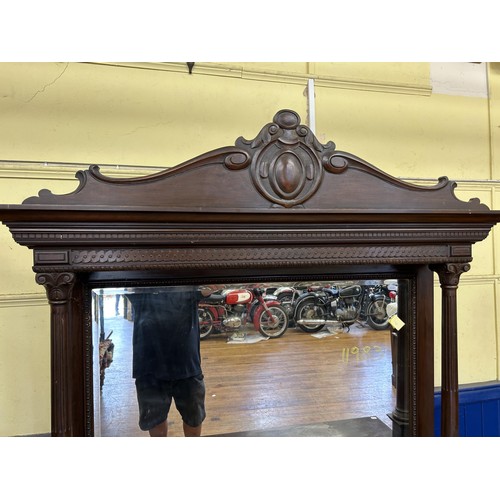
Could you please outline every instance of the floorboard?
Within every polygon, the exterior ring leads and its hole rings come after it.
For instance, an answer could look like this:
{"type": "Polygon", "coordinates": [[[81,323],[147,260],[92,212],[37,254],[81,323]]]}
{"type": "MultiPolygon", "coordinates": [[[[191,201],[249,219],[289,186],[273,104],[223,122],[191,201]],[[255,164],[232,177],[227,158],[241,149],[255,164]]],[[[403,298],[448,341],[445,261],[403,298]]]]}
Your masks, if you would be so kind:
{"type": "MultiPolygon", "coordinates": [[[[391,422],[388,416],[395,404],[395,392],[391,383],[391,370],[390,331],[373,331],[360,324],[352,325],[349,332],[323,331],[328,335],[320,339],[292,327],[280,338],[263,340],[253,343],[230,343],[227,334],[215,335],[201,341],[202,364],[205,376],[207,417],[203,426],[203,435],[210,436],[237,433],[257,433],[300,426],[310,426],[319,429],[327,423],[374,417],[390,429],[391,422]]],[[[100,425],[96,426],[96,433],[102,436],[148,436],[138,428],[138,414],[134,382],[131,376],[131,357],[132,323],[120,316],[106,318],[105,332],[113,331],[111,337],[115,345],[113,361],[106,371],[104,384],[100,396],[100,425]]],[[[182,436],[182,423],[176,409],[172,407],[169,417],[169,436],[182,436]]],[[[246,340],[260,338],[256,331],[248,331],[246,340]]]]}

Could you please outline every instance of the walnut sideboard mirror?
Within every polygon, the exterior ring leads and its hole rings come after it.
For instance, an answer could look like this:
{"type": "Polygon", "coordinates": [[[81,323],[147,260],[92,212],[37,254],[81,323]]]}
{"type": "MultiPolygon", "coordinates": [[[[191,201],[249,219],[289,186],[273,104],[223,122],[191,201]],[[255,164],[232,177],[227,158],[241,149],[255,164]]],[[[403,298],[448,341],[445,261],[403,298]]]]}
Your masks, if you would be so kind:
{"type": "Polygon", "coordinates": [[[337,150],[333,142],[321,144],[295,111],[281,109],[253,140],[237,139],[234,146],[217,149],[156,174],[130,179],[105,177],[95,165],[77,174],[80,184],[74,192],[58,196],[45,189],[18,205],[0,205],[0,217],[17,243],[33,250],[36,281],[45,287],[51,311],[51,432],[53,436],[95,436],[94,407],[95,376],[92,330],[92,290],[105,287],[165,286],[183,284],[341,280],[395,279],[399,280],[398,315],[404,324],[398,347],[401,375],[397,388],[397,401],[392,415],[394,436],[431,436],[434,432],[434,273],[438,274],[442,292],[442,394],[441,435],[458,436],[457,291],[460,275],[471,267],[473,244],[486,238],[500,216],[476,199],[465,202],[454,196],[455,183],[442,176],[432,187],[407,183],[389,175],[356,156],[337,150]]]}

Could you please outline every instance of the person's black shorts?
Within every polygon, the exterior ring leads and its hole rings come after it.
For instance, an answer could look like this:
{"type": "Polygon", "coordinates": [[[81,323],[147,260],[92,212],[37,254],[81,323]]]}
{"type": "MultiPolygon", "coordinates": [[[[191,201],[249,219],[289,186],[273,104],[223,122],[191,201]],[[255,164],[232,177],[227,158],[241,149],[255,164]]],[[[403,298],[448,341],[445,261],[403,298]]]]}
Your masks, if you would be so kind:
{"type": "Polygon", "coordinates": [[[206,416],[205,409],[205,388],[204,379],[202,375],[175,381],[168,381],[147,377],[137,378],[135,382],[139,407],[139,426],[141,430],[147,431],[155,427],[167,419],[172,399],[184,422],[191,427],[197,427],[201,425],[206,416]]]}

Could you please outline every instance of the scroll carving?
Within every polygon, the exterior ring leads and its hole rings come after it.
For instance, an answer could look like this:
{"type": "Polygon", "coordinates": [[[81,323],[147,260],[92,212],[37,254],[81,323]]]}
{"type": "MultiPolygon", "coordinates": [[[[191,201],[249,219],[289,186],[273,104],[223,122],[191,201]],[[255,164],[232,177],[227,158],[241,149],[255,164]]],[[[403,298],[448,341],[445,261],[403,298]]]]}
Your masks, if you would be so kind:
{"type": "Polygon", "coordinates": [[[70,300],[73,287],[75,283],[75,273],[65,272],[59,273],[53,272],[55,273],[40,273],[36,274],[36,282],[45,287],[48,299],[51,304],[63,304],[70,300]]]}
{"type": "Polygon", "coordinates": [[[457,288],[458,286],[461,274],[470,270],[470,264],[466,263],[446,263],[443,264],[431,266],[431,269],[437,273],[439,277],[441,286],[443,288],[457,288]]]}
{"type": "MultiPolygon", "coordinates": [[[[330,161],[336,146],[332,141],[324,145],[320,144],[310,129],[300,123],[300,116],[292,110],[282,110],[276,114],[272,123],[265,126],[257,137],[250,142],[240,137],[236,142],[236,146],[248,151],[252,158],[251,167],[251,178],[257,190],[272,203],[286,207],[290,207],[302,204],[316,192],[321,183],[324,168],[330,171],[337,171],[337,163],[330,161]]],[[[340,165],[339,172],[345,167],[340,165]]]]}
{"type": "Polygon", "coordinates": [[[442,260],[449,259],[447,245],[411,246],[375,246],[365,248],[354,246],[331,246],[297,247],[293,249],[284,247],[280,248],[197,248],[171,249],[135,249],[127,248],[103,250],[76,250],[71,252],[71,265],[75,268],[100,268],[108,265],[141,268],[145,266],[150,267],[189,268],[220,268],[237,267],[243,265],[258,268],[280,265],[285,266],[294,266],[298,262],[311,264],[344,263],[375,263],[384,260],[388,262],[409,262],[424,263],[433,260],[442,260]]]}

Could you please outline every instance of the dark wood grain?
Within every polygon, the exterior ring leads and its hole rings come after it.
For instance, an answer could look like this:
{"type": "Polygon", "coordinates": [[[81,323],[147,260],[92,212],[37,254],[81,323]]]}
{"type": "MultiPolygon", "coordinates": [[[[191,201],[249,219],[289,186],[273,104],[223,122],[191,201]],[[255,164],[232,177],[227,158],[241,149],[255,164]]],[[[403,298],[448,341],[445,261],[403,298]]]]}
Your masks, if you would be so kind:
{"type": "MultiPolygon", "coordinates": [[[[49,278],[45,283],[52,312],[52,432],[53,436],[93,435],[91,343],[89,339],[89,298],[91,284],[129,285],[153,282],[167,284],[185,280],[198,283],[220,280],[286,280],[303,276],[396,276],[411,280],[410,304],[405,312],[408,323],[408,364],[404,373],[408,389],[409,435],[431,435],[432,427],[433,388],[430,381],[434,362],[432,349],[433,335],[432,275],[428,266],[455,266],[462,269],[472,261],[472,244],[487,238],[492,227],[500,221],[500,211],[492,211],[478,200],[461,201],[454,195],[455,183],[442,175],[433,186],[425,187],[400,181],[353,154],[336,150],[333,141],[322,145],[294,111],[282,110],[252,139],[237,138],[234,146],[219,148],[153,175],[132,179],[105,177],[96,165],[78,173],[79,187],[72,193],[56,195],[45,189],[18,205],[0,205],[0,218],[19,244],[34,249],[34,272],[49,278]],[[70,273],[73,277],[63,292],[63,299],[57,296],[58,285],[70,273]]],[[[443,337],[452,341],[444,345],[442,379],[450,382],[449,394],[457,392],[456,357],[453,340],[457,312],[452,300],[446,308],[447,320],[443,324],[443,337]]],[[[455,435],[456,397],[443,406],[444,435],[455,435]]]]}

